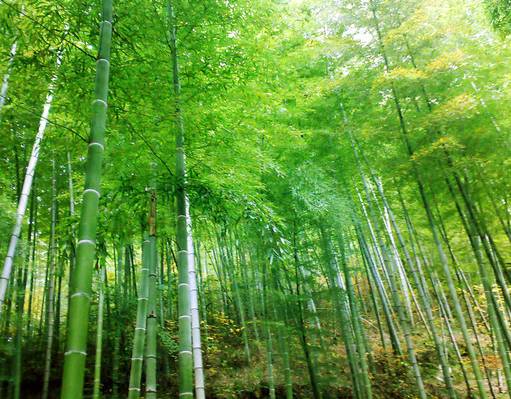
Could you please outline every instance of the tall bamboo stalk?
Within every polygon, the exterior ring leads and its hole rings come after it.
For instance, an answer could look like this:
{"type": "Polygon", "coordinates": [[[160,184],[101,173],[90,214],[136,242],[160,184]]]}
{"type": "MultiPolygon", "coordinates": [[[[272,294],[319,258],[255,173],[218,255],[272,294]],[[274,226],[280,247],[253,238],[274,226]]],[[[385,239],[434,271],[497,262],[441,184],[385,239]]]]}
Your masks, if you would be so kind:
{"type": "Polygon", "coordinates": [[[193,397],[193,363],[192,354],[190,289],[188,257],[188,239],[186,209],[186,167],[184,143],[184,125],[180,105],[180,83],[178,57],[177,53],[176,20],[171,2],[168,1],[168,12],[170,28],[170,37],[175,108],[176,132],[176,207],[177,213],[176,236],[178,255],[178,302],[179,324],[179,397],[186,398],[193,397]]]}
{"type": "Polygon", "coordinates": [[[157,391],[157,332],[158,324],[156,311],[157,293],[157,276],[156,272],[157,266],[156,220],[156,193],[153,189],[151,193],[151,200],[149,222],[149,274],[148,278],[149,282],[148,297],[147,305],[146,340],[145,362],[146,364],[146,399],[156,399],[157,391]]]}
{"type": "Polygon", "coordinates": [[[0,91],[0,121],[1,119],[1,113],[6,101],[9,81],[12,69],[12,65],[17,51],[17,39],[12,45],[10,50],[8,63],[6,72],[3,77],[1,86],[0,91]]]}
{"type": "Polygon", "coordinates": [[[190,213],[190,203],[188,197],[186,197],[186,212],[187,234],[188,256],[188,270],[190,289],[191,330],[192,336],[192,344],[193,362],[195,389],[195,395],[196,399],[205,399],[205,388],[203,364],[202,355],[199,305],[197,283],[197,279],[195,267],[195,253],[193,239],[192,219],[190,213]]]}
{"type": "MultiPolygon", "coordinates": [[[[57,73],[55,72],[51,79],[39,123],[39,127],[35,137],[29,162],[27,167],[16,214],[16,218],[12,232],[7,253],[0,278],[0,317],[1,315],[4,301],[8,284],[13,266],[16,250],[22,227],[24,218],[26,211],[36,168],[38,162],[41,145],[44,136],[53,99],[55,87],[57,79],[57,73]]],[[[56,62],[56,70],[57,72],[62,62],[63,51],[58,51],[56,62]]]]}
{"type": "Polygon", "coordinates": [[[106,270],[106,266],[103,262],[99,267],[97,272],[98,276],[98,299],[97,324],[95,360],[93,390],[93,399],[100,399],[101,381],[102,350],[103,340],[103,326],[104,304],[104,285],[106,270]]]}
{"type": "Polygon", "coordinates": [[[141,380],[143,368],[143,357],[145,345],[147,318],[147,310],[149,282],[149,272],[150,242],[147,236],[143,239],[142,248],[142,266],[139,277],[136,322],[133,341],[129,382],[129,386],[128,399],[139,399],[141,391],[141,380]]]}
{"type": "MultiPolygon", "coordinates": [[[[28,278],[29,268],[31,261],[31,253],[34,253],[36,241],[36,225],[37,207],[35,199],[35,188],[31,193],[29,222],[27,235],[28,241],[24,263],[24,267],[19,269],[17,281],[18,282],[16,302],[16,322],[15,353],[13,391],[13,399],[19,399],[21,395],[21,386],[23,371],[22,357],[23,343],[23,317],[25,310],[26,287],[28,278]],[[23,271],[23,277],[20,276],[23,271]]],[[[30,312],[30,305],[29,303],[28,320],[31,320],[32,316],[30,312]]],[[[32,273],[31,280],[33,276],[33,272],[32,273]]]]}
{"type": "Polygon", "coordinates": [[[266,359],[268,378],[268,383],[269,395],[270,399],[276,399],[274,365],[273,337],[270,325],[269,303],[268,298],[268,282],[266,277],[267,275],[267,267],[266,263],[263,263],[263,289],[261,295],[261,299],[263,310],[266,320],[265,326],[266,340],[266,359]]]}
{"type": "Polygon", "coordinates": [[[55,288],[54,284],[55,262],[56,253],[55,240],[56,218],[57,208],[56,189],[55,160],[52,160],[52,186],[51,225],[49,250],[48,283],[47,287],[46,316],[47,340],[45,358],[45,364],[43,382],[42,398],[47,399],[49,392],[49,384],[51,368],[54,332],[54,294],[55,288]]]}
{"type": "Polygon", "coordinates": [[[92,105],[92,120],[88,150],[83,198],[78,237],[76,265],[72,278],[69,306],[68,323],[68,331],[63,373],[61,397],[65,399],[82,399],[83,393],[88,325],[92,280],[92,270],[95,256],[97,220],[100,191],[100,183],[104,145],[104,135],[107,116],[107,101],[110,64],[109,60],[112,34],[112,0],[102,0],[102,21],[100,25],[100,41],[96,68],[95,91],[95,98],[92,105]]]}

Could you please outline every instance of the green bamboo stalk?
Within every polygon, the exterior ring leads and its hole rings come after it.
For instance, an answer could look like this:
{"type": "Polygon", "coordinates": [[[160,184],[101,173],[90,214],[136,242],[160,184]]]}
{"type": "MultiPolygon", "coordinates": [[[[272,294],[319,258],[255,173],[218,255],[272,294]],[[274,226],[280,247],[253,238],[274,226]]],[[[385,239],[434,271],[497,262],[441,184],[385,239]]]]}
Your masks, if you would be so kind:
{"type": "Polygon", "coordinates": [[[149,237],[145,237],[142,246],[142,266],[139,277],[136,322],[133,341],[129,382],[129,386],[128,399],[139,399],[141,391],[141,380],[143,368],[143,357],[145,345],[148,301],[149,281],[150,244],[149,237]]]}
{"type": "Polygon", "coordinates": [[[157,339],[157,334],[158,324],[156,310],[157,282],[157,276],[156,272],[157,264],[156,222],[156,194],[154,189],[151,194],[151,204],[149,222],[149,283],[147,307],[147,323],[146,321],[147,330],[145,358],[146,368],[146,399],[156,399],[157,393],[157,339]]]}
{"type": "Polygon", "coordinates": [[[175,108],[176,128],[176,200],[177,221],[176,226],[176,238],[178,254],[178,303],[179,325],[179,392],[180,398],[193,398],[193,370],[191,328],[191,312],[188,255],[188,241],[186,211],[186,172],[184,130],[184,126],[180,103],[180,80],[177,50],[176,21],[172,4],[168,1],[168,13],[170,29],[170,38],[175,108]]]}
{"type": "MultiPolygon", "coordinates": [[[[120,256],[119,249],[122,245],[113,238],[113,243],[112,247],[114,266],[114,285],[113,289],[114,291],[113,295],[114,301],[113,313],[116,320],[120,321],[122,316],[122,282],[120,276],[120,272],[122,268],[122,260],[120,256]]],[[[120,322],[113,323],[112,346],[112,399],[119,399],[119,372],[121,359],[120,356],[121,334],[122,336],[120,322]]]]}
{"type": "MultiPolygon", "coordinates": [[[[31,254],[35,254],[36,237],[37,225],[36,227],[37,215],[37,205],[35,199],[35,183],[31,194],[29,219],[27,236],[28,242],[23,267],[18,270],[18,282],[16,304],[16,325],[15,348],[15,353],[13,391],[13,399],[19,399],[21,394],[21,386],[23,371],[22,359],[23,333],[23,323],[24,307],[26,295],[26,288],[28,277],[29,267],[31,263],[31,254]],[[23,279],[19,278],[23,269],[23,279]]],[[[30,312],[31,304],[29,304],[28,321],[32,320],[32,315],[30,312]]],[[[33,274],[34,270],[32,270],[31,281],[33,281],[33,274]]],[[[34,261],[31,266],[34,267],[34,261]]],[[[32,291],[33,284],[30,288],[32,291]]]]}
{"type": "Polygon", "coordinates": [[[55,160],[53,158],[52,163],[52,195],[51,218],[51,230],[50,235],[48,284],[47,288],[46,317],[47,339],[43,385],[42,398],[47,399],[49,392],[49,383],[51,368],[54,333],[54,277],[55,269],[56,247],[56,240],[55,236],[57,212],[55,160]]]}
{"type": "MultiPolygon", "coordinates": [[[[259,317],[261,313],[260,303],[256,300],[260,297],[259,292],[261,287],[259,283],[259,271],[258,267],[252,267],[250,276],[251,284],[252,290],[251,288],[252,303],[251,312],[252,322],[254,325],[254,329],[255,337],[259,341],[263,335],[259,333],[259,317]]],[[[249,253],[249,260],[250,264],[254,265],[258,265],[258,256],[254,253],[258,251],[256,247],[256,251],[252,250],[249,253]]]]}
{"type": "MultiPolygon", "coordinates": [[[[27,312],[28,315],[32,315],[27,319],[26,334],[27,338],[30,338],[32,335],[32,323],[33,321],[32,310],[34,302],[34,283],[37,265],[36,262],[37,236],[38,237],[37,231],[38,223],[38,201],[34,201],[34,205],[35,209],[34,211],[33,226],[33,233],[31,253],[31,268],[30,275],[29,294],[27,312]]],[[[33,199],[36,198],[37,188],[34,182],[34,187],[32,193],[33,199]]]]}
{"type": "Polygon", "coordinates": [[[266,344],[266,358],[268,378],[268,383],[269,395],[270,399],[276,399],[275,383],[274,370],[274,363],[273,356],[274,358],[273,347],[273,339],[270,324],[269,304],[268,297],[268,279],[266,278],[267,274],[267,267],[266,262],[263,265],[263,289],[261,295],[262,295],[261,299],[264,313],[266,320],[265,324],[266,344]]]}
{"type": "Polygon", "coordinates": [[[197,283],[197,276],[195,262],[195,251],[193,237],[193,233],[192,218],[190,213],[189,198],[186,196],[186,211],[187,233],[188,257],[188,266],[190,293],[191,330],[192,338],[192,348],[195,394],[196,399],[205,399],[205,386],[202,353],[201,333],[199,309],[199,299],[197,283]]]}
{"type": "Polygon", "coordinates": [[[167,250],[166,252],[167,254],[166,258],[167,262],[167,303],[168,318],[173,318],[173,313],[174,315],[173,308],[174,310],[173,301],[173,281],[174,281],[172,269],[172,263],[173,265],[172,259],[174,254],[172,249],[172,245],[169,240],[166,240],[165,246],[167,250]]]}
{"type": "Polygon", "coordinates": [[[61,346],[60,333],[61,324],[62,304],[62,283],[64,272],[64,268],[66,257],[63,251],[62,251],[58,259],[57,265],[58,265],[56,272],[55,283],[57,287],[56,295],[55,314],[55,322],[54,320],[55,328],[55,347],[58,352],[64,349],[62,344],[61,346]]]}
{"type": "MultiPolygon", "coordinates": [[[[157,290],[158,301],[159,311],[159,325],[163,328],[165,325],[166,316],[165,318],[166,308],[164,305],[164,298],[165,276],[165,239],[160,239],[160,254],[158,257],[158,261],[160,264],[160,269],[158,274],[159,286],[157,290]]],[[[163,356],[163,367],[164,375],[170,375],[170,360],[168,356],[163,356]]]]}
{"type": "Polygon", "coordinates": [[[96,343],[95,363],[94,370],[93,395],[93,399],[99,399],[101,396],[101,376],[102,354],[103,330],[104,302],[104,283],[106,272],[106,266],[103,259],[103,261],[98,270],[98,303],[96,343]]]}
{"type": "Polygon", "coordinates": [[[23,309],[25,294],[25,290],[22,273],[23,269],[27,268],[26,256],[25,260],[22,264],[17,273],[16,302],[15,306],[16,320],[15,324],[16,328],[14,343],[14,351],[13,384],[13,392],[12,397],[15,399],[19,399],[21,391],[22,369],[23,324],[23,319],[24,309],[23,309]]]}
{"type": "Polygon", "coordinates": [[[98,207],[100,192],[100,183],[104,145],[104,135],[107,116],[107,101],[109,74],[109,62],[112,32],[112,0],[102,0],[102,21],[100,25],[100,42],[96,67],[95,96],[92,107],[92,123],[90,133],[83,198],[78,237],[76,266],[72,278],[69,306],[68,323],[68,331],[63,373],[61,397],[65,399],[82,399],[83,391],[90,302],[92,281],[92,270],[95,254],[98,207]]]}
{"type": "Polygon", "coordinates": [[[210,309],[208,305],[207,300],[211,293],[209,281],[209,275],[207,263],[207,253],[202,259],[201,252],[201,248],[200,243],[197,239],[196,259],[197,258],[198,267],[200,278],[199,290],[200,305],[201,319],[204,326],[203,330],[204,342],[209,342],[208,321],[208,309],[210,309]]]}
{"type": "MultiPolygon", "coordinates": [[[[40,306],[39,315],[38,334],[40,337],[43,333],[43,330],[46,313],[45,313],[47,297],[46,292],[45,294],[40,296],[40,306]]],[[[49,263],[50,252],[48,251],[47,255],[45,271],[44,284],[45,288],[48,284],[48,281],[49,263]]]]}
{"type": "Polygon", "coordinates": [[[132,296],[138,298],[138,292],[136,280],[135,266],[134,255],[133,245],[129,243],[128,248],[129,256],[131,271],[130,269],[130,273],[132,277],[132,283],[133,285],[132,290],[132,296]]]}
{"type": "MultiPolygon", "coordinates": [[[[2,109],[6,102],[7,98],[8,85],[10,76],[12,71],[12,66],[14,59],[16,55],[18,43],[18,39],[16,38],[12,45],[10,50],[8,63],[7,65],[7,69],[4,75],[2,80],[2,84],[0,90],[0,122],[2,114],[1,116],[2,109]]],[[[23,12],[20,14],[23,15],[23,12]]]]}

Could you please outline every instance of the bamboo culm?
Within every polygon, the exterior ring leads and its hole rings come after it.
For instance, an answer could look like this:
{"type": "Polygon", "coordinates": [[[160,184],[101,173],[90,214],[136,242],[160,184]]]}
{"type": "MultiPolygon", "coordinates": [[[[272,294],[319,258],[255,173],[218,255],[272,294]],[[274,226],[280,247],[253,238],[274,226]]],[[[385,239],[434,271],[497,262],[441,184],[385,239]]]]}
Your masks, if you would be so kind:
{"type": "Polygon", "coordinates": [[[3,77],[2,84],[0,90],[0,122],[1,120],[1,113],[6,101],[10,76],[13,62],[16,55],[17,49],[17,40],[12,45],[10,51],[8,63],[7,70],[3,77]]]}
{"type": "Polygon", "coordinates": [[[202,356],[200,323],[199,306],[197,282],[195,266],[195,255],[193,239],[192,220],[190,213],[190,203],[188,197],[186,197],[186,210],[187,234],[188,256],[188,275],[190,287],[190,299],[191,321],[192,342],[193,364],[195,384],[195,395],[196,399],[205,399],[205,386],[203,364],[202,356]]]}
{"type": "Polygon", "coordinates": [[[54,332],[54,294],[55,290],[54,281],[56,250],[55,240],[56,218],[57,209],[56,190],[55,161],[52,159],[52,194],[50,238],[48,268],[47,292],[46,311],[47,345],[46,344],[45,364],[43,382],[42,398],[47,399],[49,394],[49,384],[51,368],[52,355],[54,332]]]}
{"type": "Polygon", "coordinates": [[[95,364],[94,371],[93,394],[93,399],[100,399],[101,379],[102,350],[103,334],[104,296],[104,285],[106,270],[104,264],[100,266],[98,273],[98,297],[97,326],[96,341],[95,364]]]}
{"type": "Polygon", "coordinates": [[[158,284],[156,271],[157,267],[157,253],[156,230],[156,194],[154,190],[151,193],[151,200],[149,222],[149,258],[148,283],[149,281],[147,308],[146,337],[145,363],[146,365],[146,399],[156,399],[157,393],[157,339],[158,321],[156,312],[157,292],[157,288],[158,284]]]}
{"type": "MultiPolygon", "coordinates": [[[[18,242],[21,232],[31,190],[35,172],[39,157],[42,142],[46,129],[51,106],[53,101],[54,91],[57,79],[57,73],[52,76],[48,91],[39,123],[39,127],[35,137],[29,162],[27,167],[16,213],[16,217],[9,244],[7,253],[0,278],[0,316],[1,316],[7,288],[12,270],[18,242]]],[[[62,62],[63,51],[59,51],[57,55],[56,65],[57,72],[62,62]]]]}
{"type": "Polygon", "coordinates": [[[100,184],[104,146],[104,135],[107,117],[107,103],[110,60],[109,62],[112,33],[112,0],[102,0],[102,20],[100,24],[100,40],[98,56],[96,66],[95,91],[95,98],[92,105],[92,117],[86,165],[85,183],[78,235],[76,263],[71,280],[68,321],[68,330],[65,353],[61,395],[62,399],[81,399],[83,394],[88,326],[92,281],[92,271],[95,256],[97,221],[100,191],[100,184]]]}
{"type": "Polygon", "coordinates": [[[143,357],[145,345],[147,318],[149,280],[149,272],[150,242],[147,236],[143,239],[142,248],[142,266],[139,277],[136,322],[133,341],[129,382],[129,386],[128,399],[139,399],[141,391],[141,382],[143,367],[143,357]]]}
{"type": "Polygon", "coordinates": [[[177,220],[176,229],[178,276],[178,304],[179,326],[179,355],[178,359],[179,369],[179,392],[180,398],[193,398],[193,367],[191,330],[190,291],[188,257],[188,241],[186,211],[186,167],[184,143],[184,125],[180,107],[180,91],[179,68],[177,52],[176,20],[171,2],[168,2],[168,13],[170,29],[171,59],[173,75],[173,82],[176,118],[176,176],[177,180],[176,195],[176,202],[177,220]]]}

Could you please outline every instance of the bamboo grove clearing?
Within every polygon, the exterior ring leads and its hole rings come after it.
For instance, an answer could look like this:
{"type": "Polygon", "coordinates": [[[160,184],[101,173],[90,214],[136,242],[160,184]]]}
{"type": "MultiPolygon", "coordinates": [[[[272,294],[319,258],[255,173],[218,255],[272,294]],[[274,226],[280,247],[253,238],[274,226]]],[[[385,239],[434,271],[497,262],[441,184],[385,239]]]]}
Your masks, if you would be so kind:
{"type": "Polygon", "coordinates": [[[0,0],[0,254],[4,262],[0,278],[0,399],[157,398],[357,398],[466,398],[493,399],[511,397],[511,181],[509,177],[511,126],[511,4],[506,0],[164,0],[98,1],[0,0]]]}

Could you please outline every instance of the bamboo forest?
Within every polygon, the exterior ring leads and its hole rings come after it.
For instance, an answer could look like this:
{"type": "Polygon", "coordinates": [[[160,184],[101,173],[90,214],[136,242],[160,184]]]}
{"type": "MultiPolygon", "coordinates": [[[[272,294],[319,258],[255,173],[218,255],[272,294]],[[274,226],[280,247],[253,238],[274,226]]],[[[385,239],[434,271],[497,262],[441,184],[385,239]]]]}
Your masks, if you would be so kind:
{"type": "Polygon", "coordinates": [[[0,0],[0,399],[173,399],[394,399],[511,399],[511,24],[511,0],[0,0]]]}

